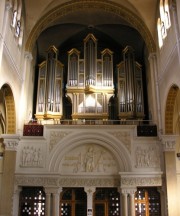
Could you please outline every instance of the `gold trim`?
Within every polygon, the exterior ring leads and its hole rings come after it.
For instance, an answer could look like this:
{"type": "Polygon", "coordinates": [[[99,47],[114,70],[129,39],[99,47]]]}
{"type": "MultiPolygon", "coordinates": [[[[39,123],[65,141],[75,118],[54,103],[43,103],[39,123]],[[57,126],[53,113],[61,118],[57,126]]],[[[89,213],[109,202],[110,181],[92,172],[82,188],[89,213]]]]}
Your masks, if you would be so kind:
{"type": "Polygon", "coordinates": [[[174,109],[176,97],[179,90],[179,88],[175,85],[173,85],[170,89],[168,94],[166,103],[165,118],[165,134],[173,134],[173,121],[174,109]]]}
{"type": "Polygon", "coordinates": [[[84,40],[84,44],[85,43],[91,38],[94,42],[97,42],[98,41],[94,35],[92,34],[88,34],[84,40]]]}
{"type": "Polygon", "coordinates": [[[69,56],[70,55],[74,53],[77,53],[75,54],[80,55],[80,51],[75,48],[73,48],[69,51],[68,52],[69,56]]]}
{"type": "Polygon", "coordinates": [[[11,88],[7,85],[3,85],[5,86],[1,88],[4,89],[5,95],[5,103],[7,114],[7,118],[6,133],[9,134],[15,134],[16,132],[16,120],[15,105],[14,98],[11,88]]]}
{"type": "Polygon", "coordinates": [[[108,114],[106,113],[99,113],[101,114],[94,113],[90,114],[92,113],[85,113],[87,114],[82,113],[84,114],[75,113],[73,114],[72,115],[72,119],[82,119],[97,120],[101,120],[106,119],[107,121],[108,117],[108,114]]]}

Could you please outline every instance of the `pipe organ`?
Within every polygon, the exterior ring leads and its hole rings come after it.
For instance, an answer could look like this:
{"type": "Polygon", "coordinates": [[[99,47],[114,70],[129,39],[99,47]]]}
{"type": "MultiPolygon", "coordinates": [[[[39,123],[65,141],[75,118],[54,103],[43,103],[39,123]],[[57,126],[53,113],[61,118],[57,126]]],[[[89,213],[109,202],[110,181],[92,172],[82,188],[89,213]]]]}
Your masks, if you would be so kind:
{"type": "Polygon", "coordinates": [[[39,66],[38,88],[37,94],[37,98],[36,113],[35,115],[37,119],[61,119],[62,115],[62,95],[63,73],[63,64],[59,61],[58,60],[58,50],[53,46],[52,46],[48,49],[47,53],[47,57],[46,61],[43,61],[39,66]]]}
{"type": "Polygon", "coordinates": [[[72,119],[108,119],[108,107],[109,99],[114,95],[113,74],[113,52],[108,49],[103,50],[100,54],[101,58],[97,59],[98,53],[97,44],[97,40],[93,34],[88,34],[84,41],[84,57],[82,60],[80,57],[80,52],[76,49],[71,49],[68,53],[68,73],[66,91],[66,96],[70,98],[72,102],[72,119]]]}
{"type": "Polygon", "coordinates": [[[63,101],[64,93],[68,100],[71,101],[72,107],[72,113],[68,114],[75,120],[82,119],[105,120],[109,119],[118,109],[118,117],[116,113],[115,119],[119,117],[119,119],[144,119],[144,113],[143,91],[142,76],[142,68],[140,64],[135,61],[134,52],[133,47],[127,46],[123,51],[123,61],[117,65],[117,85],[116,94],[114,99],[115,103],[114,110],[111,108],[108,110],[111,105],[110,100],[115,93],[113,75],[113,52],[107,48],[101,51],[98,48],[98,42],[93,34],[88,34],[84,40],[83,47],[83,53],[81,54],[79,50],[73,47],[68,53],[67,82],[66,86],[63,86],[63,64],[58,59],[58,51],[53,45],[48,49],[46,61],[43,61],[39,66],[38,90],[37,93],[36,118],[40,120],[45,119],[49,119],[60,120],[63,116],[63,101]]]}
{"type": "Polygon", "coordinates": [[[119,114],[119,118],[122,119],[143,119],[144,115],[144,109],[143,94],[142,73],[142,68],[140,64],[135,61],[134,56],[134,51],[131,46],[127,46],[123,51],[123,61],[119,64],[117,65],[118,77],[118,92],[119,114]]]}

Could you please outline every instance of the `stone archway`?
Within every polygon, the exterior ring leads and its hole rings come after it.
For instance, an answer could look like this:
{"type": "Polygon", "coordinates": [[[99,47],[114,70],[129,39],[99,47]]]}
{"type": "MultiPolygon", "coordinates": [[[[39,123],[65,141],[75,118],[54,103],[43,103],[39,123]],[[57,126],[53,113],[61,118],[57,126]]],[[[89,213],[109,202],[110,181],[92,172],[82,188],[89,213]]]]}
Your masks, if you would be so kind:
{"type": "Polygon", "coordinates": [[[178,94],[179,88],[175,85],[173,85],[170,89],[168,94],[166,103],[165,118],[165,134],[169,134],[169,135],[174,133],[173,124],[173,119],[175,103],[177,94],[178,94]]]}
{"type": "Polygon", "coordinates": [[[10,134],[15,134],[16,132],[16,119],[15,104],[14,97],[11,89],[9,85],[8,84],[4,84],[0,90],[2,98],[1,103],[1,108],[3,109],[1,113],[2,114],[2,118],[4,123],[3,126],[4,129],[3,133],[10,134]]]}
{"type": "MultiPolygon", "coordinates": [[[[122,142],[118,140],[111,134],[106,133],[102,134],[103,133],[95,131],[87,132],[85,133],[79,132],[73,135],[63,132],[64,136],[63,142],[57,143],[60,141],[59,138],[55,146],[54,145],[49,156],[49,168],[48,168],[51,172],[55,172],[63,174],[74,173],[75,176],[83,173],[90,175],[94,172],[97,174],[107,174],[114,175],[118,175],[118,171],[125,172],[131,172],[132,168],[131,159],[129,152],[126,145],[122,142]],[[87,165],[85,161],[85,156],[93,154],[93,162],[95,167],[91,170],[87,171],[85,167],[87,165]],[[109,168],[107,166],[105,172],[104,168],[105,164],[108,160],[102,158],[104,157],[109,158],[109,160],[113,162],[113,166],[109,168]],[[69,166],[73,163],[73,167],[69,166]],[[65,163],[68,166],[64,166],[65,163]]],[[[62,136],[61,132],[58,133],[60,134],[56,133],[56,137],[62,136]]]]}
{"type": "Polygon", "coordinates": [[[136,29],[141,35],[144,40],[149,51],[150,52],[148,53],[155,52],[155,44],[150,32],[146,26],[142,19],[141,19],[134,13],[128,9],[121,5],[108,1],[98,0],[100,1],[95,0],[91,0],[83,1],[85,0],[81,0],[77,1],[71,1],[67,3],[62,4],[56,7],[48,12],[43,16],[41,18],[36,24],[32,30],[26,43],[26,50],[31,52],[33,49],[35,42],[43,30],[44,30],[50,26],[52,26],[58,20],[62,17],[63,17],[71,13],[82,11],[86,11],[90,9],[93,10],[97,10],[97,9],[105,13],[109,13],[119,17],[126,21],[129,25],[136,29]]]}

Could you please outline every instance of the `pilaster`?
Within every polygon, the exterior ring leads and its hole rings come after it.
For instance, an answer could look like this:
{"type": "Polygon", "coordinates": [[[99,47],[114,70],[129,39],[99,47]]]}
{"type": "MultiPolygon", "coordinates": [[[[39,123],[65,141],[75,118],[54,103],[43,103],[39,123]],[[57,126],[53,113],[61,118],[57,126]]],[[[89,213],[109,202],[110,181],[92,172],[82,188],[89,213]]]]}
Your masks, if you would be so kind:
{"type": "Polygon", "coordinates": [[[152,87],[151,89],[152,91],[152,100],[154,113],[153,114],[154,118],[153,118],[156,123],[156,120],[159,126],[159,132],[162,132],[162,126],[161,109],[160,102],[159,89],[158,76],[157,61],[157,57],[156,53],[150,53],[148,60],[149,60],[150,66],[151,83],[152,87]]]}
{"type": "MultiPolygon", "coordinates": [[[[25,122],[23,121],[27,120],[31,120],[27,118],[32,118],[32,110],[29,110],[28,107],[29,102],[27,100],[32,101],[32,99],[31,94],[33,93],[28,90],[31,89],[32,77],[31,79],[32,74],[31,72],[32,62],[33,58],[31,53],[29,52],[25,52],[24,57],[24,62],[23,79],[21,94],[21,97],[19,109],[18,130],[20,134],[22,134],[23,126],[25,122]],[[31,116],[29,115],[31,112],[31,116]]],[[[32,107],[31,104],[30,107],[32,107]]],[[[32,103],[31,101],[30,103],[32,103]]]]}
{"type": "Polygon", "coordinates": [[[178,210],[177,205],[178,207],[177,199],[178,201],[177,190],[177,185],[176,166],[176,158],[175,151],[177,135],[163,135],[161,136],[161,140],[163,147],[164,154],[165,172],[166,179],[167,195],[168,214],[168,216],[178,216],[178,210]]]}
{"type": "Polygon", "coordinates": [[[2,134],[1,137],[3,138],[3,142],[5,146],[4,159],[3,167],[2,182],[3,187],[2,188],[2,192],[1,197],[3,197],[4,198],[0,200],[0,215],[11,215],[11,214],[13,207],[12,199],[14,191],[14,178],[16,159],[16,154],[17,148],[19,141],[19,136],[15,134],[2,134]]]}
{"type": "Polygon", "coordinates": [[[17,185],[14,189],[13,198],[13,209],[12,214],[13,216],[17,216],[19,211],[19,198],[21,190],[21,187],[17,187],[17,185]]]}

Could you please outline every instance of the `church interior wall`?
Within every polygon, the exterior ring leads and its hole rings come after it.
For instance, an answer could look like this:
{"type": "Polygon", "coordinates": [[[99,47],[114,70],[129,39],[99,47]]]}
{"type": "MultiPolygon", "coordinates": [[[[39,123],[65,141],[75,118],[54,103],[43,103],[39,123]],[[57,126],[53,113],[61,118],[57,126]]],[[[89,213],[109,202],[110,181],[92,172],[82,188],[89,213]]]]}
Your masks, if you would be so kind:
{"type": "MultiPolygon", "coordinates": [[[[38,47],[34,46],[32,53],[28,53],[24,52],[26,39],[24,39],[22,47],[18,46],[16,39],[13,34],[10,24],[10,13],[8,17],[5,35],[1,30],[4,25],[3,21],[5,0],[0,0],[0,44],[2,40],[2,62],[0,66],[1,77],[0,82],[0,87],[7,83],[12,90],[16,107],[17,127],[17,133],[21,136],[16,150],[15,171],[15,179],[14,186],[20,188],[24,186],[35,186],[52,187],[69,187],[73,185],[78,187],[97,186],[117,187],[123,189],[150,186],[161,187],[164,183],[165,168],[164,153],[162,144],[158,137],[138,137],[136,131],[136,125],[100,125],[44,125],[44,132],[42,137],[27,137],[22,135],[24,122],[33,118],[33,106],[35,71],[38,47]],[[90,164],[86,158],[89,154],[90,164]],[[92,164],[92,156],[94,160],[92,164]]],[[[150,53],[146,49],[145,58],[148,103],[149,115],[149,119],[158,122],[158,115],[161,115],[162,126],[165,133],[165,113],[167,97],[170,87],[174,84],[180,87],[179,70],[179,61],[178,48],[174,23],[172,18],[172,27],[169,31],[163,47],[157,54],[159,98],[160,106],[161,110],[157,110],[156,97],[156,83],[154,72],[150,66],[148,59],[150,53]]],[[[58,1],[54,1],[52,4],[41,8],[40,12],[37,6],[34,12],[35,14],[39,13],[35,20],[28,23],[25,36],[28,36],[38,18],[47,13],[49,9],[59,5],[58,1]]],[[[174,130],[175,134],[180,134],[179,115],[180,110],[179,106],[180,94],[178,94],[176,100],[176,105],[174,111],[174,130]]],[[[177,189],[180,193],[180,161],[175,155],[180,152],[180,138],[177,138],[176,149],[174,153],[175,157],[177,177],[177,189]]],[[[0,196],[2,191],[3,158],[0,158],[0,196]]],[[[5,116],[5,109],[0,104],[0,110],[5,116]]],[[[123,2],[126,7],[129,3],[124,0],[123,2]]],[[[43,6],[42,3],[37,2],[38,6],[43,6]]],[[[153,33],[152,26],[149,26],[150,31],[153,33]]],[[[135,11],[132,6],[128,10],[135,11]]],[[[179,1],[176,8],[180,8],[179,1]]],[[[66,1],[61,1],[63,5],[66,1]]],[[[179,214],[175,214],[169,216],[175,216],[179,214]]],[[[115,3],[120,3],[116,0],[115,3]]]]}

